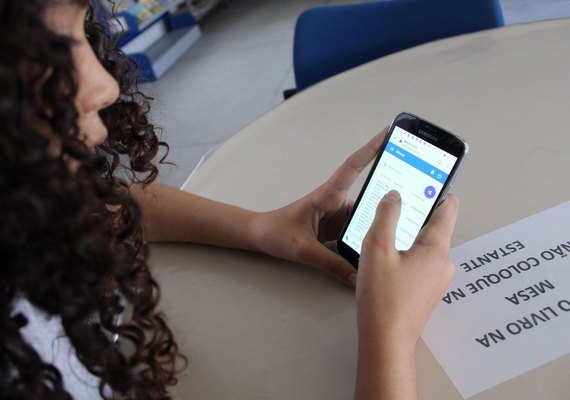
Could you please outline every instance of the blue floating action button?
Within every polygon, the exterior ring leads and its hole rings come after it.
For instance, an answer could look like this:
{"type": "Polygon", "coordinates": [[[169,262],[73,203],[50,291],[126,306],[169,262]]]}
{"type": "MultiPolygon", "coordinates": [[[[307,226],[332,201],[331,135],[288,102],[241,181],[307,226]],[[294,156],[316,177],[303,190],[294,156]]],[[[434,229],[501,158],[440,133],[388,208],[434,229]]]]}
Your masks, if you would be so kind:
{"type": "Polygon", "coordinates": [[[429,185],[431,186],[427,186],[424,191],[424,195],[429,199],[433,198],[436,194],[436,190],[433,186],[429,185]]]}

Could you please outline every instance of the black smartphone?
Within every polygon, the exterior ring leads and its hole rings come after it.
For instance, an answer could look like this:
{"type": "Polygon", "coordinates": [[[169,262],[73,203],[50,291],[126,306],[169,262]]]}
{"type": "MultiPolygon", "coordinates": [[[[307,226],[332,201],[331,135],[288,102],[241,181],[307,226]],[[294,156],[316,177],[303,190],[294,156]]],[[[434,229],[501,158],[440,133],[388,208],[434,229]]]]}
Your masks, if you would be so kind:
{"type": "Polygon", "coordinates": [[[436,207],[444,200],[458,170],[468,151],[468,145],[465,140],[419,117],[409,113],[401,113],[394,120],[357,200],[350,216],[337,242],[338,252],[355,266],[358,265],[363,240],[373,221],[377,206],[384,195],[389,191],[394,189],[398,191],[402,198],[402,206],[401,215],[397,226],[395,246],[399,250],[406,250],[410,248],[422,228],[426,224],[436,207]]]}

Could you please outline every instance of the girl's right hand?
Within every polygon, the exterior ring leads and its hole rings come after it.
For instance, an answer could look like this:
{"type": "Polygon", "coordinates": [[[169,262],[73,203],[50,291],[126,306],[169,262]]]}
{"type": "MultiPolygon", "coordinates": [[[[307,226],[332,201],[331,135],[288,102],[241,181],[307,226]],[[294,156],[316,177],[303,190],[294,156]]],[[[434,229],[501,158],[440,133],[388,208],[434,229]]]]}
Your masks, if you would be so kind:
{"type": "Polygon", "coordinates": [[[432,312],[443,296],[454,274],[454,267],[449,258],[449,251],[459,205],[458,198],[451,193],[435,212],[429,222],[420,233],[409,251],[396,251],[395,246],[395,233],[401,207],[400,195],[395,190],[388,193],[380,203],[373,223],[364,241],[359,266],[357,289],[357,298],[359,321],[373,324],[385,331],[394,331],[415,343],[419,337],[432,312]]]}
{"type": "Polygon", "coordinates": [[[358,374],[356,399],[416,399],[415,358],[415,347],[431,314],[443,296],[453,276],[455,269],[449,258],[450,243],[457,216],[459,204],[458,198],[450,194],[434,213],[429,223],[423,228],[409,251],[396,251],[395,246],[395,233],[401,207],[400,195],[393,190],[383,198],[378,207],[374,221],[364,241],[359,266],[356,294],[359,341],[358,374]]]}

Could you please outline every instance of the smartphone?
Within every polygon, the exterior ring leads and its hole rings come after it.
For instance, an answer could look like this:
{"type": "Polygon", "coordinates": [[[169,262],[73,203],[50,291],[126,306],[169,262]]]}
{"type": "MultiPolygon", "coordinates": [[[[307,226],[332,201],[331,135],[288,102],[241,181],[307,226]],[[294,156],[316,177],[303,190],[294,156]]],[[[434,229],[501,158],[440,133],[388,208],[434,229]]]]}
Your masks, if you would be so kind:
{"type": "Polygon", "coordinates": [[[405,112],[396,116],[382,145],[376,159],[356,202],[352,212],[337,242],[337,248],[339,253],[357,267],[363,240],[373,221],[377,206],[384,195],[389,191],[395,189],[400,193],[402,200],[402,209],[396,232],[396,250],[409,250],[422,227],[426,224],[436,207],[443,202],[456,174],[468,152],[468,145],[465,140],[415,115],[405,112]]]}

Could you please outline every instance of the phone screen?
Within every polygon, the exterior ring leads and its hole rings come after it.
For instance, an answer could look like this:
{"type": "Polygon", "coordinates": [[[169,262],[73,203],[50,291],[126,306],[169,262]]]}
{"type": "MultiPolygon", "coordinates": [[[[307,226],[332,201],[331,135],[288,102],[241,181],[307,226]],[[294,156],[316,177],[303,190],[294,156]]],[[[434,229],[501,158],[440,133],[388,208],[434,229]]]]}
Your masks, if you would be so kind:
{"type": "Polygon", "coordinates": [[[389,191],[395,189],[400,193],[402,200],[401,214],[396,231],[396,250],[406,250],[410,248],[429,215],[456,163],[458,158],[398,126],[395,126],[370,178],[367,186],[361,197],[353,216],[341,240],[360,255],[362,242],[373,221],[377,206],[384,195],[389,191]]]}

